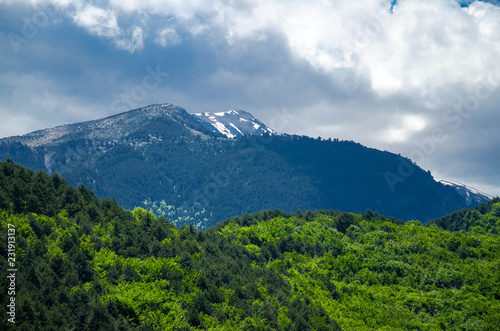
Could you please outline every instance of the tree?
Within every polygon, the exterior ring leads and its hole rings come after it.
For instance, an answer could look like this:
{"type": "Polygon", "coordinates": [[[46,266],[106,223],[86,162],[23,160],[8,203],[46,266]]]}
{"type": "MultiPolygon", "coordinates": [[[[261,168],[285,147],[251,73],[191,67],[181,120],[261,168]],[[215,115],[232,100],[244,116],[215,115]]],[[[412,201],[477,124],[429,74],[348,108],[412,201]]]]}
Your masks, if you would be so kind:
{"type": "Polygon", "coordinates": [[[347,229],[352,225],[356,225],[359,223],[355,216],[349,213],[341,213],[341,214],[336,220],[335,225],[338,231],[345,234],[347,229]]]}

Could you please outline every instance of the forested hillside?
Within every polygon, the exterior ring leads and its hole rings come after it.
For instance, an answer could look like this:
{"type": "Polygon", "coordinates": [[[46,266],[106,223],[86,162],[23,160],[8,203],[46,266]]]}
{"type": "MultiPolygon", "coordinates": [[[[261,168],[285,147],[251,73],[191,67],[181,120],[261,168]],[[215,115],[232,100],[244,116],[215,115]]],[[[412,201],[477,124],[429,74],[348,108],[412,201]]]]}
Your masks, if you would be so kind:
{"type": "MultiPolygon", "coordinates": [[[[185,226],[180,229],[142,209],[127,212],[111,199],[99,199],[86,187],[72,188],[60,176],[34,172],[12,163],[0,162],[0,244],[2,274],[9,268],[7,260],[7,229],[15,227],[16,263],[15,319],[17,328],[23,330],[203,330],[406,330],[500,330],[500,238],[489,231],[450,232],[433,225],[427,227],[418,222],[405,223],[368,210],[364,215],[331,211],[285,213],[275,210],[234,217],[204,232],[185,226]]],[[[2,276],[0,280],[1,291],[0,330],[15,329],[6,317],[9,280],[2,276]]]]}
{"type": "Polygon", "coordinates": [[[483,203],[472,209],[464,209],[436,219],[429,224],[435,224],[444,229],[452,231],[459,231],[466,232],[471,231],[479,233],[488,233],[498,235],[500,231],[500,198],[498,197],[491,200],[487,203],[483,203]]]}

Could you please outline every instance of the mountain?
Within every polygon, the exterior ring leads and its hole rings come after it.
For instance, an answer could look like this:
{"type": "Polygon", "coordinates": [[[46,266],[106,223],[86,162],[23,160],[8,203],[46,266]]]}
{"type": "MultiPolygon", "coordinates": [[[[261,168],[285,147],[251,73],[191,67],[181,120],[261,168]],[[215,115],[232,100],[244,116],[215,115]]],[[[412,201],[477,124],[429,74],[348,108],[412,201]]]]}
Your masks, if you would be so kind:
{"type": "Polygon", "coordinates": [[[182,108],[169,104],[158,104],[93,121],[66,125],[0,140],[0,160],[9,158],[25,166],[51,173],[57,172],[73,185],[83,184],[94,191],[99,197],[113,197],[124,207],[130,209],[140,206],[166,217],[178,225],[194,223],[199,229],[212,226],[228,217],[269,209],[280,209],[287,212],[302,210],[340,209],[346,211],[364,211],[369,209],[404,220],[416,219],[426,221],[466,207],[468,202],[453,188],[436,182],[430,174],[401,156],[365,147],[352,141],[326,140],[287,134],[276,134],[248,113],[233,111],[216,115],[192,115],[182,108]],[[236,130],[225,133],[219,123],[236,130]],[[229,139],[227,134],[236,135],[235,131],[243,133],[235,139],[229,139]]]}
{"type": "Polygon", "coordinates": [[[218,130],[222,134],[229,138],[234,138],[249,135],[276,134],[277,133],[260,121],[254,118],[252,114],[241,110],[232,110],[227,112],[208,113],[208,112],[194,114],[204,121],[210,124],[218,130]]]}
{"type": "Polygon", "coordinates": [[[461,196],[465,199],[467,207],[475,206],[482,202],[486,202],[494,198],[493,196],[483,192],[465,184],[453,181],[447,180],[437,180],[442,184],[453,187],[461,196]]]}
{"type": "Polygon", "coordinates": [[[185,126],[201,134],[213,134],[217,135],[218,130],[211,125],[197,117],[191,115],[184,109],[171,104],[157,104],[115,115],[102,119],[60,126],[43,130],[39,130],[22,136],[11,137],[2,139],[2,141],[9,142],[19,142],[30,147],[36,147],[65,142],[79,138],[98,140],[112,140],[121,139],[143,130],[152,124],[156,120],[163,121],[167,121],[185,126]]]}

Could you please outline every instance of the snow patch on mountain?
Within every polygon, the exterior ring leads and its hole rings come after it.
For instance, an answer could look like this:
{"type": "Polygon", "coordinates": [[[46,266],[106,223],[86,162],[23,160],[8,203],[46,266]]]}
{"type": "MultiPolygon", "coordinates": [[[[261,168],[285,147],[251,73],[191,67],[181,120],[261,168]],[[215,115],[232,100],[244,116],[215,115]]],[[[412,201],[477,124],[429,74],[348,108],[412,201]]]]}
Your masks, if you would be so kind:
{"type": "Polygon", "coordinates": [[[212,116],[208,118],[210,119],[212,125],[221,133],[228,137],[228,138],[232,138],[236,137],[235,135],[231,133],[231,132],[225,125],[220,122],[219,122],[212,116]]]}
{"type": "Polygon", "coordinates": [[[451,186],[465,199],[468,206],[474,204],[482,202],[486,202],[494,198],[492,195],[486,193],[465,184],[454,181],[448,180],[436,180],[444,185],[451,186]]]}
{"type": "Polygon", "coordinates": [[[228,138],[235,138],[250,135],[277,134],[278,133],[268,127],[263,123],[255,118],[250,113],[240,110],[231,110],[226,112],[219,112],[213,113],[205,112],[193,114],[214,127],[221,133],[228,138]]]}
{"type": "Polygon", "coordinates": [[[242,135],[244,135],[244,133],[236,126],[232,123],[229,124],[235,129],[242,135]]]}

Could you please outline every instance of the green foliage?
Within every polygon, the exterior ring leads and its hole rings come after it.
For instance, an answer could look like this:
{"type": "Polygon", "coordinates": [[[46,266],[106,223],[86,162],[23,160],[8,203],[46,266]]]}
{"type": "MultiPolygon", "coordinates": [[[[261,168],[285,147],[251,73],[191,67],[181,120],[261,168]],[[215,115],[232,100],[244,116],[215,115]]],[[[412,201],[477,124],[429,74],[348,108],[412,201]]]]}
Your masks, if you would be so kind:
{"type": "MultiPolygon", "coordinates": [[[[16,265],[18,269],[16,284],[16,328],[31,330],[203,330],[400,330],[496,330],[500,328],[500,239],[475,223],[468,232],[451,232],[435,226],[424,226],[418,222],[404,223],[368,210],[366,214],[353,214],[334,211],[300,212],[287,214],[277,210],[235,217],[205,231],[196,230],[194,226],[178,228],[140,207],[131,212],[123,209],[110,199],[99,200],[85,187],[71,188],[59,177],[36,174],[11,163],[0,163],[4,208],[0,209],[0,240],[5,243],[8,223],[16,226],[16,265]],[[35,201],[49,196],[52,205],[49,209],[35,201]]],[[[0,245],[0,267],[7,270],[6,245],[0,245]]],[[[1,295],[0,315],[6,316],[7,295],[1,295]]],[[[9,330],[14,328],[4,318],[0,320],[0,329],[9,330]]],[[[8,287],[4,277],[0,282],[3,289],[8,287]]],[[[494,214],[498,202],[494,202],[491,209],[494,214]]]]}
{"type": "Polygon", "coordinates": [[[428,225],[434,224],[444,229],[452,231],[487,233],[497,235],[500,233],[500,198],[498,197],[491,200],[487,203],[482,203],[473,209],[464,209],[436,219],[429,223],[428,225]]]}

